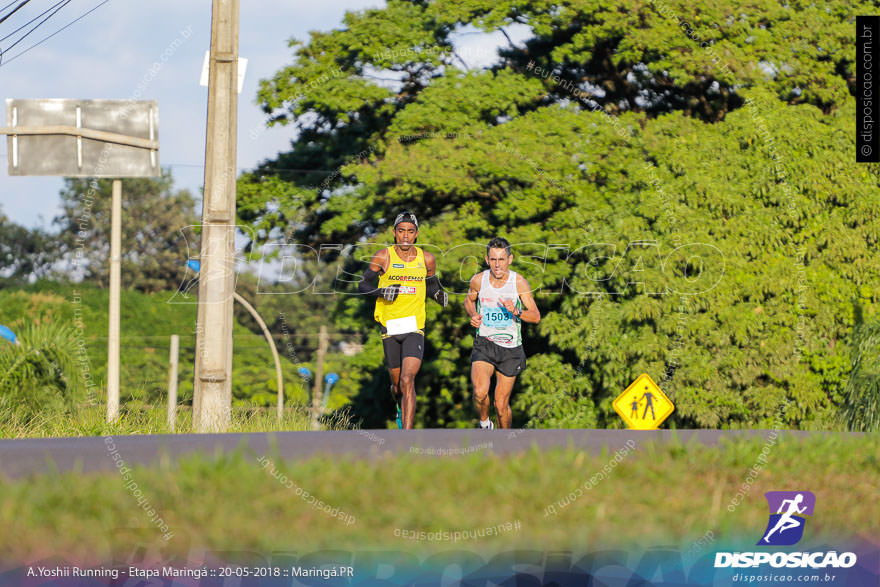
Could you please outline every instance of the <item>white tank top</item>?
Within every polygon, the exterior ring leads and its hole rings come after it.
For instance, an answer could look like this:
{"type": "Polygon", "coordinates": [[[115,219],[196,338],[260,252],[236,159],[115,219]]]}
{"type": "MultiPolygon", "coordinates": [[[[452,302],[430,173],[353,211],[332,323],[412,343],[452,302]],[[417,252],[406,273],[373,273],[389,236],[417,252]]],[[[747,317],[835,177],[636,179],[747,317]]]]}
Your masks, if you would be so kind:
{"type": "Polygon", "coordinates": [[[492,287],[490,280],[490,270],[482,272],[481,284],[476,303],[477,312],[482,316],[482,321],[477,333],[494,343],[506,348],[514,348],[522,345],[521,332],[521,320],[505,309],[500,300],[505,299],[513,301],[518,311],[522,312],[522,306],[516,287],[517,274],[513,271],[509,271],[508,279],[500,288],[492,287]]]}

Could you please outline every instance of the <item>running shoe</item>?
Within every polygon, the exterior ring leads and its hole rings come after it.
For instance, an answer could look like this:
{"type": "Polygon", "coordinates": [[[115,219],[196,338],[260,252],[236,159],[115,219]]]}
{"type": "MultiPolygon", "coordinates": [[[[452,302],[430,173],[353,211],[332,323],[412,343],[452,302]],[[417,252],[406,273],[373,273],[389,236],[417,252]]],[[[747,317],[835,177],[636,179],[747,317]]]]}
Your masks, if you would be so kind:
{"type": "Polygon", "coordinates": [[[478,423],[478,428],[482,429],[483,430],[492,430],[495,428],[494,423],[490,418],[489,425],[489,426],[485,428],[482,427],[481,423],[478,423]]]}
{"type": "Polygon", "coordinates": [[[402,423],[402,414],[401,410],[400,405],[396,405],[396,422],[398,429],[402,429],[403,428],[402,423]]]}

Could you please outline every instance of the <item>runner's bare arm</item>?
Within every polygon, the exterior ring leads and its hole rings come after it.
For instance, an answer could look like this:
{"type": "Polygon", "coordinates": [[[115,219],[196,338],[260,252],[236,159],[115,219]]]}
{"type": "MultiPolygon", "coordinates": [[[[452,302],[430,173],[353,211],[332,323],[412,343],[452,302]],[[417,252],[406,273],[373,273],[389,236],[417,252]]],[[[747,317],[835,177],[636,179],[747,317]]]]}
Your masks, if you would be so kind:
{"type": "Polygon", "coordinates": [[[479,327],[481,323],[482,319],[481,315],[476,311],[476,301],[478,297],[481,283],[481,273],[478,273],[470,279],[469,289],[464,302],[465,309],[470,318],[470,324],[475,327],[479,327]]]}
{"type": "Polygon", "coordinates": [[[380,275],[387,271],[390,258],[387,247],[376,252],[373,256],[370,262],[370,268],[378,274],[380,275]]]}
{"type": "Polygon", "coordinates": [[[541,316],[540,312],[534,299],[532,293],[529,283],[521,274],[517,274],[517,292],[523,305],[523,310],[519,317],[522,321],[536,324],[540,322],[541,316]]]}

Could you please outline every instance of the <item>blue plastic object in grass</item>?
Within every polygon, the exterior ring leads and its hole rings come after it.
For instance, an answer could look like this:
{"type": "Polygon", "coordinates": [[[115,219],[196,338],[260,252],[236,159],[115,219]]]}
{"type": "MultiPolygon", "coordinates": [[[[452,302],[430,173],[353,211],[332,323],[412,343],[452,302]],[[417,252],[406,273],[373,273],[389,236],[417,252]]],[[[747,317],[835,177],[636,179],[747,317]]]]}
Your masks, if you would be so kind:
{"type": "Polygon", "coordinates": [[[4,338],[14,344],[17,344],[17,338],[14,332],[7,327],[0,324],[0,337],[4,338]]]}

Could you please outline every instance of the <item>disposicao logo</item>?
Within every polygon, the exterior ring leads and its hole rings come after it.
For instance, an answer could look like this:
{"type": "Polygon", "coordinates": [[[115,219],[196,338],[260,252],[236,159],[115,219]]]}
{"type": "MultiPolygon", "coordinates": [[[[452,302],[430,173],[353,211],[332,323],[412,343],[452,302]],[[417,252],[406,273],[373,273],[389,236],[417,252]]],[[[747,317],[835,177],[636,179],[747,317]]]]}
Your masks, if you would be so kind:
{"type": "MultiPolygon", "coordinates": [[[[772,491],[765,494],[770,510],[768,524],[756,546],[790,546],[798,543],[803,537],[807,516],[813,516],[816,500],[815,495],[808,491],[772,491]]],[[[716,552],[714,567],[755,568],[767,563],[773,568],[850,568],[857,563],[857,555],[852,552],[839,553],[835,551],[823,552],[716,552]]]]}
{"type": "Polygon", "coordinates": [[[772,491],[765,494],[771,512],[765,533],[757,545],[791,546],[800,541],[803,535],[806,520],[805,516],[813,516],[815,501],[814,493],[807,491],[772,491]]]}

